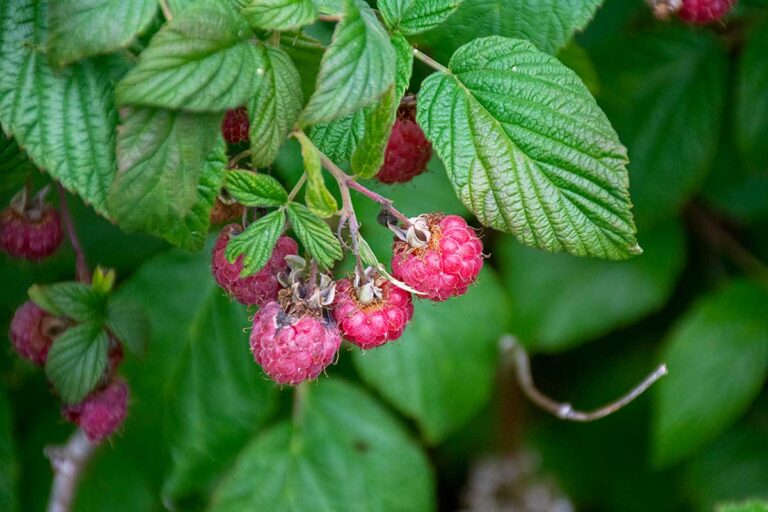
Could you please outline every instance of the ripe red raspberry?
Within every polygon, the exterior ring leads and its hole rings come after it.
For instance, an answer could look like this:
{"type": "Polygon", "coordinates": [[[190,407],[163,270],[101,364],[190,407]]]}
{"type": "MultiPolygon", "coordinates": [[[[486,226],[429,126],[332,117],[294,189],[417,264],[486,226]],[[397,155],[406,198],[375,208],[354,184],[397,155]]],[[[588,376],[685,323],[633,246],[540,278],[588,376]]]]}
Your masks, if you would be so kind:
{"type": "Polygon", "coordinates": [[[44,364],[50,347],[54,340],[66,327],[66,320],[49,314],[31,301],[27,301],[17,309],[11,322],[9,334],[9,338],[15,350],[21,357],[39,365],[44,364]]]}
{"type": "Polygon", "coordinates": [[[234,263],[230,263],[226,258],[225,254],[226,246],[230,239],[241,231],[241,227],[233,223],[222,228],[212,253],[212,272],[217,283],[226,291],[241,303],[248,305],[262,305],[277,298],[277,294],[281,287],[277,279],[277,274],[288,266],[285,261],[286,255],[297,255],[298,247],[295,241],[289,237],[285,236],[280,237],[274,249],[271,257],[264,268],[252,275],[245,277],[239,276],[243,269],[242,256],[234,263]]]}
{"type": "Polygon", "coordinates": [[[232,109],[227,111],[221,126],[222,133],[227,143],[232,144],[236,144],[249,140],[249,120],[247,111],[243,106],[236,109],[232,109]]]}
{"type": "Polygon", "coordinates": [[[414,219],[413,225],[409,228],[408,241],[396,238],[393,247],[393,255],[392,268],[394,277],[415,289],[425,294],[426,298],[436,301],[443,301],[451,297],[464,294],[469,286],[475,281],[483,265],[483,245],[475,232],[462,217],[453,215],[431,214],[414,219]],[[414,230],[422,233],[413,234],[414,230]]]}
{"type": "Polygon", "coordinates": [[[317,378],[324,369],[333,362],[341,344],[341,337],[335,322],[324,314],[298,313],[288,313],[280,303],[273,301],[262,307],[255,315],[253,321],[253,329],[250,336],[250,346],[255,360],[273,380],[279,384],[296,385],[304,381],[317,378]]]}
{"type": "Polygon", "coordinates": [[[383,277],[379,277],[360,288],[356,286],[351,278],[336,281],[336,294],[333,313],[343,337],[363,349],[375,348],[400,337],[406,325],[413,316],[413,305],[410,293],[394,285],[383,277]]]}
{"type": "Polygon", "coordinates": [[[412,98],[405,98],[399,110],[397,119],[392,129],[385,153],[385,161],[376,176],[379,181],[387,184],[408,182],[416,176],[424,172],[432,154],[432,146],[425,137],[423,132],[415,120],[415,103],[412,98]]]}
{"type": "Polygon", "coordinates": [[[35,261],[39,261],[52,254],[61,244],[63,237],[59,215],[56,209],[49,205],[44,205],[38,210],[25,210],[21,211],[11,206],[0,212],[0,248],[4,249],[10,256],[35,261]]]}
{"type": "Polygon", "coordinates": [[[720,20],[731,8],[736,0],[682,0],[682,6],[678,12],[678,16],[685,21],[694,24],[705,24],[720,20]]]}
{"type": "Polygon", "coordinates": [[[90,441],[97,443],[114,433],[124,421],[126,415],[129,392],[127,383],[120,378],[116,378],[104,387],[90,393],[80,404],[62,406],[62,416],[68,421],[81,427],[90,441]]]}

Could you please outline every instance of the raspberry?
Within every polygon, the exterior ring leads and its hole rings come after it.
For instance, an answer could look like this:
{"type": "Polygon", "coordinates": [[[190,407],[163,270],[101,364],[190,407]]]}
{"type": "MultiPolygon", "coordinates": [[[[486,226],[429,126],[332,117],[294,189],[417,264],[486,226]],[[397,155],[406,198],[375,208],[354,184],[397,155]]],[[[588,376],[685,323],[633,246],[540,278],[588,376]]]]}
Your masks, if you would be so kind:
{"type": "Polygon", "coordinates": [[[343,337],[363,349],[375,348],[400,337],[406,325],[413,316],[413,305],[410,293],[396,286],[381,276],[358,288],[350,278],[337,281],[336,288],[336,297],[333,311],[343,337]],[[371,297],[364,297],[367,292],[366,286],[375,291],[367,294],[371,297]]]}
{"type": "Polygon", "coordinates": [[[432,154],[432,147],[419,126],[415,121],[415,104],[411,99],[405,98],[398,111],[398,117],[392,129],[385,153],[385,160],[383,165],[376,176],[379,181],[387,184],[408,182],[416,176],[424,172],[432,154]]]}
{"type": "Polygon", "coordinates": [[[21,211],[11,206],[0,212],[0,247],[6,251],[10,256],[35,261],[39,261],[52,254],[61,244],[63,236],[58,212],[51,205],[46,205],[37,210],[25,210],[21,211]]]}
{"type": "Polygon", "coordinates": [[[273,301],[262,307],[255,315],[253,321],[253,329],[250,336],[250,346],[255,360],[273,380],[279,384],[296,385],[304,381],[317,378],[324,369],[333,362],[341,343],[341,338],[338,328],[333,320],[322,314],[314,315],[308,312],[288,313],[280,303],[273,301]]]}
{"type": "Polygon", "coordinates": [[[280,286],[276,276],[280,271],[286,268],[285,257],[289,255],[297,255],[298,247],[295,241],[289,237],[285,236],[280,237],[274,249],[271,257],[264,268],[252,275],[245,277],[240,277],[243,267],[241,256],[235,263],[231,263],[226,259],[225,252],[226,246],[232,236],[238,234],[241,230],[240,226],[231,223],[222,229],[214,247],[212,255],[212,272],[217,283],[226,291],[240,302],[247,305],[260,305],[276,299],[280,286]]]}
{"type": "Polygon", "coordinates": [[[243,107],[227,111],[221,126],[222,133],[226,142],[233,145],[249,140],[249,120],[247,110],[243,107]]]}
{"type": "Polygon", "coordinates": [[[736,0],[683,0],[682,6],[678,12],[678,16],[685,21],[694,24],[705,24],[720,20],[731,8],[736,0]]]}
{"type": "Polygon", "coordinates": [[[80,404],[62,406],[62,416],[68,421],[79,425],[91,442],[97,443],[109,436],[117,430],[125,419],[129,392],[127,383],[120,378],[116,378],[104,387],[90,393],[80,404]]]}
{"type": "Polygon", "coordinates": [[[398,235],[393,245],[393,256],[392,267],[394,276],[413,288],[425,294],[426,298],[436,301],[443,301],[451,297],[464,294],[477,277],[483,265],[483,245],[475,232],[462,217],[453,215],[431,214],[413,219],[413,224],[409,229],[408,235],[398,235]],[[422,232],[414,234],[414,230],[422,232]]]}
{"type": "Polygon", "coordinates": [[[66,320],[49,314],[31,301],[27,301],[17,309],[11,322],[9,336],[15,350],[22,357],[36,364],[41,365],[45,363],[49,349],[54,340],[67,326],[66,320]]]}

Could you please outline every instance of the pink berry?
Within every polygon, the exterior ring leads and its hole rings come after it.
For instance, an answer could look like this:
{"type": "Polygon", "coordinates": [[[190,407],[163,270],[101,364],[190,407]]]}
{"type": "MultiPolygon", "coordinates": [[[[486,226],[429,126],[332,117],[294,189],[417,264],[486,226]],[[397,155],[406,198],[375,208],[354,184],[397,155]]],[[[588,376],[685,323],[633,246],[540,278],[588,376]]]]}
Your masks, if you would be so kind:
{"type": "Polygon", "coordinates": [[[249,140],[249,120],[247,110],[243,107],[227,111],[221,126],[222,133],[227,143],[232,144],[236,144],[249,140]]]}
{"type": "Polygon", "coordinates": [[[694,24],[705,24],[720,20],[731,8],[736,0],[683,0],[682,6],[678,12],[678,16],[685,21],[694,24]]]}
{"type": "Polygon", "coordinates": [[[217,283],[226,291],[241,303],[248,305],[262,305],[277,298],[277,294],[281,287],[277,279],[277,274],[286,268],[285,256],[290,255],[297,255],[298,247],[295,241],[289,237],[285,236],[280,237],[267,264],[255,274],[245,277],[240,277],[243,267],[241,256],[235,263],[230,263],[225,256],[226,247],[231,237],[237,235],[241,230],[240,226],[233,223],[222,228],[212,253],[212,272],[217,283]]]}
{"type": "Polygon", "coordinates": [[[385,161],[376,176],[379,181],[387,184],[408,182],[418,175],[424,172],[432,154],[432,146],[425,137],[423,131],[415,121],[415,110],[414,105],[400,106],[397,119],[392,129],[385,153],[385,161]]]}
{"type": "Polygon", "coordinates": [[[4,249],[9,255],[15,258],[21,258],[33,261],[40,261],[53,253],[61,244],[63,237],[59,215],[56,209],[48,205],[35,215],[25,211],[21,213],[12,207],[7,208],[0,212],[0,248],[4,249]]]}
{"type": "Polygon", "coordinates": [[[36,364],[41,365],[45,363],[49,349],[54,340],[66,327],[66,321],[62,319],[49,314],[31,301],[27,301],[17,309],[11,322],[9,336],[15,350],[22,357],[36,364]]]}
{"type": "Polygon", "coordinates": [[[83,430],[90,441],[96,443],[108,437],[118,429],[125,419],[129,392],[127,383],[120,378],[116,378],[104,387],[90,393],[80,404],[62,406],[62,416],[68,421],[79,425],[83,430]]]}
{"type": "Polygon", "coordinates": [[[370,349],[399,338],[413,315],[413,305],[410,293],[394,285],[388,280],[381,278],[377,279],[375,284],[379,295],[367,304],[363,304],[357,289],[350,278],[341,280],[336,282],[336,295],[333,312],[343,337],[363,349],[370,349]]]}
{"type": "Polygon", "coordinates": [[[461,217],[453,215],[432,214],[425,216],[430,234],[428,243],[422,247],[412,247],[408,242],[398,239],[394,241],[392,268],[394,276],[416,290],[424,293],[426,298],[436,301],[443,301],[451,297],[463,295],[476,279],[483,265],[483,246],[475,231],[461,217]]]}
{"type": "Polygon", "coordinates": [[[266,374],[279,384],[296,385],[304,381],[316,379],[325,368],[333,362],[341,344],[341,336],[334,322],[323,315],[304,314],[294,315],[287,313],[278,302],[270,302],[261,308],[254,316],[253,327],[250,337],[250,345],[255,361],[262,367],[266,374]]]}

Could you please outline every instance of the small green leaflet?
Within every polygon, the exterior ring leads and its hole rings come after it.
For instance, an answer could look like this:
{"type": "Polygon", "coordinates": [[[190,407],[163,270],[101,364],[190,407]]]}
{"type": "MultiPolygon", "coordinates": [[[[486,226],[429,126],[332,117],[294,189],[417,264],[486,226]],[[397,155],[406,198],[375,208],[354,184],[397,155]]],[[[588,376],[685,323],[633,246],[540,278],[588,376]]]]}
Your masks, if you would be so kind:
{"type": "Polygon", "coordinates": [[[77,322],[99,321],[103,318],[105,311],[105,297],[90,286],[79,282],[62,282],[49,285],[34,285],[29,289],[28,294],[37,305],[51,314],[57,316],[65,316],[77,322]]]}
{"type": "Polygon", "coordinates": [[[301,125],[310,125],[330,121],[355,111],[373,102],[386,91],[394,79],[395,53],[385,29],[380,24],[371,8],[361,0],[344,0],[345,12],[343,18],[336,26],[331,43],[323,56],[317,80],[317,87],[300,118],[301,125]]]}
{"type": "Polygon", "coordinates": [[[256,89],[265,70],[261,52],[248,40],[254,36],[246,21],[229,2],[197,2],[177,15],[154,36],[150,44],[141,54],[138,63],[116,87],[116,96],[121,105],[141,105],[200,112],[219,111],[244,105],[256,89]]]}
{"type": "Polygon", "coordinates": [[[317,19],[318,15],[317,9],[312,0],[248,0],[242,12],[253,27],[268,30],[276,30],[283,31],[296,29],[313,22],[317,19]]]}
{"type": "Polygon", "coordinates": [[[143,354],[149,341],[150,331],[150,327],[149,320],[143,308],[125,299],[110,299],[107,304],[106,325],[107,329],[119,340],[135,354],[143,354]]]}
{"type": "Polygon", "coordinates": [[[48,353],[45,368],[46,375],[60,395],[65,403],[78,403],[92,390],[102,377],[107,364],[107,352],[109,341],[108,335],[98,322],[89,322],[70,327],[58,337],[48,353]]]}
{"type": "Polygon", "coordinates": [[[529,42],[499,37],[490,37],[476,40],[458,49],[450,61],[450,73],[435,72],[422,83],[417,120],[443,162],[457,195],[484,225],[515,234],[525,244],[554,252],[565,251],[578,255],[622,259],[641,253],[636,240],[629,196],[626,153],[610,123],[577,75],[553,57],[538,50],[529,42]]]}
{"type": "Polygon", "coordinates": [[[365,133],[365,109],[361,109],[328,123],[317,124],[312,127],[309,133],[310,138],[319,150],[335,162],[341,162],[349,160],[355,148],[365,133]]]}
{"type": "Polygon", "coordinates": [[[288,219],[295,233],[305,248],[317,261],[322,267],[329,268],[333,266],[334,261],[339,260],[344,256],[339,241],[334,235],[329,226],[320,218],[314,214],[304,205],[297,203],[290,203],[287,209],[288,219]]]}
{"type": "Polygon", "coordinates": [[[242,233],[230,239],[226,249],[225,255],[228,260],[233,263],[242,255],[243,269],[241,273],[242,278],[254,274],[263,268],[269,260],[273,249],[283,230],[285,223],[285,212],[281,209],[266,215],[247,227],[242,233]]]}
{"type": "Polygon", "coordinates": [[[14,139],[5,135],[2,127],[0,125],[0,192],[4,191],[19,190],[30,173],[36,169],[21,149],[19,148],[14,139]]]}
{"type": "Polygon", "coordinates": [[[254,207],[275,207],[283,205],[287,200],[288,194],[279,181],[268,175],[245,170],[234,169],[227,171],[225,181],[225,187],[227,191],[232,197],[245,206],[254,207]]]}
{"type": "Polygon", "coordinates": [[[411,35],[426,31],[435,27],[447,19],[460,5],[460,0],[380,0],[377,5],[387,26],[393,31],[411,35]]]}
{"type": "Polygon", "coordinates": [[[304,169],[307,176],[307,189],[305,193],[305,202],[310,211],[318,216],[326,218],[335,214],[338,208],[335,199],[326,186],[323,178],[320,154],[318,150],[304,133],[300,132],[295,135],[301,146],[301,151],[304,163],[304,169]]]}
{"type": "Polygon", "coordinates": [[[395,84],[392,85],[372,108],[365,109],[364,135],[358,143],[351,157],[351,167],[353,172],[363,178],[370,178],[376,175],[384,161],[385,151],[396,116],[400,100],[395,91],[395,84]]]}
{"type": "Polygon", "coordinates": [[[408,41],[402,35],[396,34],[391,36],[391,42],[395,50],[396,58],[396,69],[395,84],[396,90],[395,94],[398,100],[406,93],[411,79],[413,66],[413,49],[408,41]]]}

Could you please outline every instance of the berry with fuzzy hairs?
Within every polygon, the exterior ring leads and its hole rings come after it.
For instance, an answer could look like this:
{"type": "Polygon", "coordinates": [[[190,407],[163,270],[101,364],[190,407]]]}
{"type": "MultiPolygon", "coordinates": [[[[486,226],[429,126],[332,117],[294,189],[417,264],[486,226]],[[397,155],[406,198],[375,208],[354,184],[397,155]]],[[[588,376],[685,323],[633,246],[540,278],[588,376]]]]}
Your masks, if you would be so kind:
{"type": "Polygon", "coordinates": [[[408,182],[418,175],[424,172],[432,154],[432,146],[425,137],[423,132],[415,120],[415,103],[404,100],[399,110],[397,119],[392,129],[386,150],[384,163],[375,177],[381,182],[388,184],[408,182]]]}
{"type": "Polygon", "coordinates": [[[10,325],[9,338],[15,350],[21,357],[39,365],[44,364],[50,347],[54,340],[66,327],[66,320],[51,315],[31,301],[27,301],[16,310],[10,325]]]}
{"type": "Polygon", "coordinates": [[[255,360],[272,379],[279,384],[296,385],[304,381],[316,379],[325,368],[333,362],[341,344],[341,336],[335,322],[325,314],[312,314],[308,312],[288,313],[279,302],[270,302],[261,308],[254,316],[253,327],[250,337],[250,346],[255,360]]]}
{"type": "Polygon", "coordinates": [[[343,337],[363,349],[370,349],[399,338],[413,315],[413,307],[411,293],[399,288],[383,277],[377,277],[361,287],[356,287],[351,277],[336,282],[336,295],[333,312],[343,337]]]}
{"type": "Polygon", "coordinates": [[[221,129],[223,135],[226,142],[233,145],[249,140],[249,120],[247,110],[243,107],[238,107],[240,108],[228,110],[222,122],[221,129]]]}
{"type": "Polygon", "coordinates": [[[92,442],[97,443],[114,433],[124,421],[126,415],[129,392],[128,385],[123,379],[116,378],[103,387],[90,393],[81,403],[74,405],[66,405],[62,407],[62,415],[67,421],[79,425],[86,434],[87,438],[92,442]]]}
{"type": "Polygon", "coordinates": [[[717,21],[727,14],[735,2],[735,0],[683,0],[682,6],[677,13],[682,20],[693,24],[705,24],[717,21]]]}
{"type": "Polygon", "coordinates": [[[483,246],[475,231],[461,217],[454,215],[430,214],[413,219],[407,235],[403,234],[396,238],[393,247],[392,269],[395,277],[411,287],[425,294],[425,297],[435,301],[443,301],[451,297],[463,295],[476,279],[483,265],[483,246]]]}
{"type": "Polygon", "coordinates": [[[235,224],[229,224],[222,229],[216,242],[212,255],[212,272],[217,283],[226,291],[241,303],[248,305],[262,305],[277,298],[277,294],[281,287],[277,279],[277,274],[286,268],[285,256],[296,255],[298,251],[297,243],[289,237],[285,236],[280,237],[267,264],[255,274],[245,277],[240,276],[243,268],[242,255],[234,263],[230,263],[225,256],[226,246],[230,239],[241,231],[241,227],[235,224]]]}
{"type": "Polygon", "coordinates": [[[0,247],[12,257],[26,259],[32,261],[39,261],[51,255],[61,244],[63,236],[59,214],[51,205],[46,205],[37,210],[27,210],[21,211],[11,206],[0,212],[0,247]]]}

